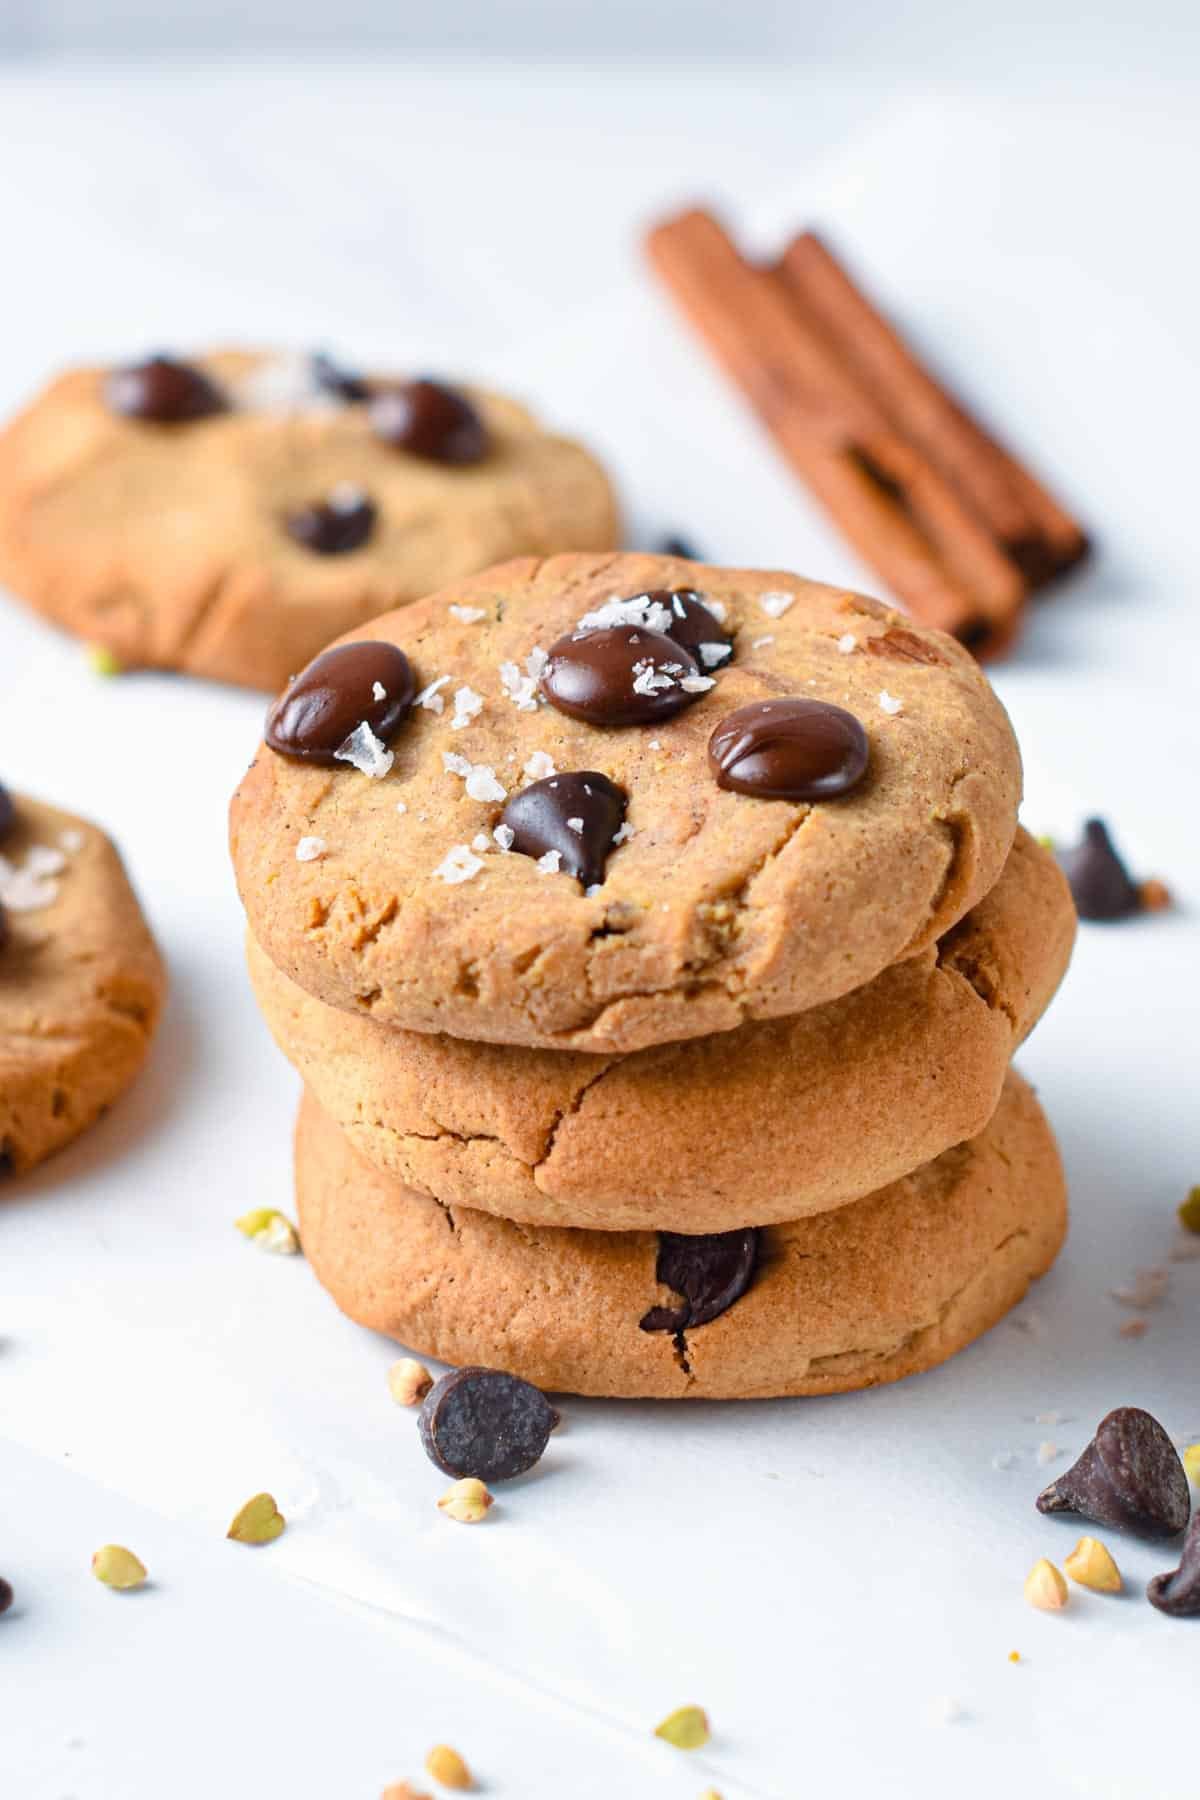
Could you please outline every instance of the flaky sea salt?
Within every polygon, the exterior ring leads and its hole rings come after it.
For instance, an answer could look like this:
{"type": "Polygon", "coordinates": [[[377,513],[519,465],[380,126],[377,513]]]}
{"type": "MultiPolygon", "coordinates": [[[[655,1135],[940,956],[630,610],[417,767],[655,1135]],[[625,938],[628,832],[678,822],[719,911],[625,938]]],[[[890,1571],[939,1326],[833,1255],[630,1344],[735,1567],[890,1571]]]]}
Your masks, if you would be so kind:
{"type": "Polygon", "coordinates": [[[303,863],[318,860],[323,856],[327,848],[326,840],[317,836],[304,836],[298,841],[295,854],[296,860],[303,863]]]}
{"type": "Polygon", "coordinates": [[[537,684],[548,658],[546,653],[536,646],[526,659],[524,674],[514,661],[506,661],[499,665],[499,676],[502,689],[506,695],[520,710],[531,711],[537,708],[537,684]]]}
{"type": "Polygon", "coordinates": [[[464,624],[477,623],[486,616],[486,609],[467,606],[457,603],[451,603],[448,608],[449,614],[464,624]]]}
{"type": "Polygon", "coordinates": [[[615,848],[626,841],[633,835],[633,828],[627,820],[624,820],[613,836],[612,843],[615,848]]]}
{"type": "Polygon", "coordinates": [[[685,675],[679,683],[684,692],[699,693],[707,691],[715,686],[715,678],[701,675],[685,675]]]}
{"type": "Polygon", "coordinates": [[[457,775],[464,779],[466,793],[470,798],[480,801],[503,801],[507,796],[507,791],[497,779],[493,767],[485,764],[472,764],[466,757],[454,752],[442,752],[443,766],[446,772],[457,775]]]}
{"type": "Polygon", "coordinates": [[[732,646],[723,642],[702,642],[696,648],[702,667],[706,669],[718,668],[732,656],[732,646]]]}
{"type": "Polygon", "coordinates": [[[373,684],[372,693],[373,700],[378,703],[387,699],[387,692],[382,683],[376,680],[373,684]]]}
{"type": "MultiPolygon", "coordinates": [[[[673,621],[672,611],[666,604],[645,594],[626,598],[612,597],[597,608],[583,616],[575,627],[576,634],[584,634],[599,630],[627,626],[634,626],[664,634],[668,633],[673,621]]],[[[679,616],[684,616],[684,609],[679,607],[679,616]]]]}
{"type": "Polygon", "coordinates": [[[75,854],[83,848],[85,838],[82,831],[72,828],[63,831],[60,835],[59,842],[62,849],[69,854],[75,854]]]}
{"type": "Polygon", "coordinates": [[[402,800],[396,802],[396,813],[402,815],[408,811],[407,803],[402,800]]]}
{"type": "Polygon", "coordinates": [[[394,755],[375,734],[365,721],[357,727],[334,753],[335,759],[347,762],[364,775],[374,779],[381,779],[388,773],[394,763],[394,755]]]}
{"type": "Polygon", "coordinates": [[[648,748],[653,751],[657,752],[662,750],[662,744],[659,739],[655,738],[648,741],[648,748]]]}
{"type": "Polygon", "coordinates": [[[584,822],[582,817],[577,816],[566,819],[567,828],[578,834],[582,834],[584,826],[584,822]]]}
{"type": "Polygon", "coordinates": [[[444,710],[444,699],[440,690],[448,684],[451,678],[448,674],[437,678],[426,686],[415,698],[414,705],[440,715],[444,710]]]}
{"type": "Polygon", "coordinates": [[[505,824],[499,824],[493,829],[492,836],[499,849],[504,853],[510,852],[515,841],[515,832],[512,827],[505,824]]]}
{"type": "Polygon", "coordinates": [[[474,877],[484,866],[481,858],[474,854],[469,845],[463,844],[451,849],[433,872],[434,876],[451,885],[462,883],[474,877]]]}
{"type": "Polygon", "coordinates": [[[530,781],[536,781],[553,777],[557,771],[553,760],[548,753],[542,750],[537,750],[531,754],[524,764],[522,773],[530,781]]]}
{"type": "Polygon", "coordinates": [[[61,849],[45,845],[35,844],[27,851],[23,867],[25,873],[36,879],[55,877],[67,867],[67,860],[61,849]]]}
{"type": "Polygon", "coordinates": [[[484,832],[479,832],[471,842],[471,849],[478,854],[483,855],[490,853],[492,846],[492,839],[484,832]]]}
{"type": "Polygon", "coordinates": [[[656,666],[649,658],[634,663],[632,688],[635,694],[649,697],[660,691],[668,689],[675,685],[676,673],[683,673],[683,664],[676,664],[656,666]]]}
{"type": "Polygon", "coordinates": [[[454,711],[451,720],[451,728],[457,730],[465,727],[480,714],[484,705],[484,697],[468,686],[464,685],[454,692],[454,711]]]}
{"type": "Polygon", "coordinates": [[[751,648],[755,650],[770,646],[776,641],[774,634],[766,634],[756,638],[751,641],[751,648]]]}
{"type": "Polygon", "coordinates": [[[768,591],[759,596],[758,603],[762,611],[770,617],[777,619],[783,616],[794,604],[796,596],[783,591],[768,591]]]}
{"type": "Polygon", "coordinates": [[[561,862],[561,851],[551,849],[536,860],[536,865],[542,873],[554,873],[559,871],[561,862]]]}
{"type": "Polygon", "coordinates": [[[239,410],[282,413],[301,411],[331,411],[341,404],[337,396],[317,380],[311,355],[289,352],[263,358],[229,385],[239,410]]]}
{"type": "Polygon", "coordinates": [[[836,649],[842,654],[851,654],[858,646],[858,640],[854,633],[847,632],[838,638],[836,644],[836,649]]]}
{"type": "Polygon", "coordinates": [[[887,714],[893,716],[900,714],[903,708],[903,701],[893,696],[886,690],[881,690],[878,696],[878,703],[881,709],[887,714]]]}

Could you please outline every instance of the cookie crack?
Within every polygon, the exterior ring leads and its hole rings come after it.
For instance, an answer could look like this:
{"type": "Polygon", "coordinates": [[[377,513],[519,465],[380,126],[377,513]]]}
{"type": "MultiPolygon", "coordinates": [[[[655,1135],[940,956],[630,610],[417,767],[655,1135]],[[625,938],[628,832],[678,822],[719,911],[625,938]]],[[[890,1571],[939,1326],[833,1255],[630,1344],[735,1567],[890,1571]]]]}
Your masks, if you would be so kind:
{"type": "Polygon", "coordinates": [[[566,1106],[556,1109],[545,1138],[541,1154],[530,1167],[535,1172],[542,1169],[549,1160],[554,1150],[559,1133],[565,1122],[579,1113],[585,1098],[618,1064],[616,1060],[608,1059],[598,1071],[583,1082],[566,1106]]]}

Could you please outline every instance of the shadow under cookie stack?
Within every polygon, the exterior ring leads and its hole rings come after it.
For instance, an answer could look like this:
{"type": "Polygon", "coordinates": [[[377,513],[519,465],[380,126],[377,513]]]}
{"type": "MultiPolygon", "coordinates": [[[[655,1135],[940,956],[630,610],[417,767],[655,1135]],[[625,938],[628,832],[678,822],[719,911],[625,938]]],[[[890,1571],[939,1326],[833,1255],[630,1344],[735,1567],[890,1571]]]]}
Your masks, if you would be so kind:
{"type": "Polygon", "coordinates": [[[301,1242],[315,1273],[347,1314],[427,1357],[502,1367],[547,1389],[608,1396],[735,1397],[826,1393],[870,1386],[934,1366],[994,1325],[1056,1257],[1066,1226],[1066,1196],[1055,1142],[1035,1097],[1008,1064],[1050,1000],[1070,958],[1075,912],[1055,861],[1017,826],[1021,762],[1006,716],[974,661],[955,641],[861,597],[782,574],[719,569],[663,557],[570,555],[509,563],[382,618],[311,663],[271,709],[266,743],[233,800],[231,846],[250,926],[250,973],[271,1031],[306,1083],[294,1145],[301,1242]]]}

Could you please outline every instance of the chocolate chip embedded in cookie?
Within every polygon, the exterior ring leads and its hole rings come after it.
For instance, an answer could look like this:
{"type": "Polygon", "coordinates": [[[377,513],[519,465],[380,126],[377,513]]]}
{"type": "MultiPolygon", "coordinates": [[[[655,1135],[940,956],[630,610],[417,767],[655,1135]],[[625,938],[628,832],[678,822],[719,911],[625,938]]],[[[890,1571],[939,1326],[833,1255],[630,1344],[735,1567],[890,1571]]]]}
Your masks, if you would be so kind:
{"type": "Polygon", "coordinates": [[[355,761],[355,734],[381,750],[395,734],[413,702],[415,687],[411,668],[403,652],[390,643],[362,640],[333,648],[317,657],[287,688],[268,713],[265,734],[267,744],[278,754],[331,767],[355,761]]]}
{"type": "Polygon", "coordinates": [[[0,951],[0,1170],[20,1174],[77,1136],[117,1098],[141,1068],[161,1007],[166,982],[162,964],[113,845],[95,826],[18,795],[0,859],[0,903],[7,921],[7,939],[0,951]]]}
{"type": "Polygon", "coordinates": [[[384,1173],[452,1207],[471,1206],[530,1224],[620,1229],[653,1227],[690,1235],[724,1231],[732,1214],[748,1224],[772,1224],[837,1207],[891,1181],[980,1131],[994,1112],[1011,1056],[1049,1002],[1068,962],[1075,920],[1065,880],[1051,856],[1021,831],[1000,880],[979,905],[935,945],[890,967],[853,993],[789,1018],[753,1022],[731,1032],[617,1056],[526,1049],[387,1028],[309,997],[249,940],[250,971],[260,1006],[277,1043],[359,1152],[384,1173]],[[636,1147],[636,1179],[630,1180],[631,1145],[636,1147]]]}
{"type": "MultiPolygon", "coordinates": [[[[452,1232],[443,1208],[365,1164],[310,1096],[302,1104],[296,1139],[297,1198],[307,1260],[344,1312],[425,1356],[500,1366],[548,1391],[613,1396],[728,1398],[833,1393],[872,1386],[933,1367],[989,1329],[1054,1261],[1066,1227],[1065,1189],[1053,1136],[1029,1088],[1012,1075],[994,1118],[979,1136],[877,1193],[833,1212],[764,1230],[754,1280],[708,1323],[691,1322],[674,1331],[640,1328],[652,1307],[678,1307],[678,1293],[660,1283],[662,1245],[657,1233],[522,1228],[464,1207],[454,1209],[452,1232]]],[[[691,1279],[674,1266],[667,1279],[691,1279]]]]}
{"type": "Polygon", "coordinates": [[[733,653],[706,673],[670,634],[672,561],[631,554],[510,563],[373,622],[362,635],[404,651],[419,692],[373,781],[348,768],[328,777],[264,750],[232,804],[232,848],[241,891],[257,942],[311,995],[389,1027],[604,1054],[732,1029],[749,1020],[802,1012],[871,981],[883,968],[932,944],[995,884],[1012,843],[1020,788],[1020,759],[1004,712],[972,659],[950,639],[915,630],[938,660],[889,664],[886,689],[866,643],[897,625],[897,616],[871,601],[783,574],[693,567],[688,576],[733,653]],[[578,881],[566,856],[516,854],[507,812],[532,783],[585,771],[604,777],[627,801],[597,881],[578,881]],[[713,731],[743,708],[784,703],[838,725],[837,741],[804,742],[809,799],[722,787],[708,761],[713,731]],[[314,834],[327,846],[319,861],[297,862],[296,843],[314,834]]]}
{"type": "Polygon", "coordinates": [[[112,655],[123,668],[166,667],[275,691],[334,639],[375,615],[513,555],[611,547],[618,535],[614,496],[603,470],[581,446],[546,432],[526,410],[503,396],[426,381],[405,383],[344,368],[326,356],[226,352],[181,359],[157,357],[116,369],[79,369],[57,379],[0,433],[0,582],[49,618],[112,655]]]}

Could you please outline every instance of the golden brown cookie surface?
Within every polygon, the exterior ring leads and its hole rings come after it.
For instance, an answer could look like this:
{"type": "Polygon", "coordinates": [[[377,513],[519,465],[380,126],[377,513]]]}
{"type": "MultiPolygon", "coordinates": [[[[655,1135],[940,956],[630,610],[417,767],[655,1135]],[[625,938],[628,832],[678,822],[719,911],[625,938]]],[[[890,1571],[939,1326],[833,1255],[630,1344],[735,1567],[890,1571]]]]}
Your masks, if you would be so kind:
{"type": "Polygon", "coordinates": [[[751,1023],[731,1033],[644,1050],[623,1058],[470,1043],[457,1038],[391,1031],[313,999],[279,972],[251,938],[247,948],[259,1004],[281,1048],[360,1153],[384,1173],[450,1206],[467,1206],[531,1224],[702,1232],[794,1219],[854,1200],[981,1131],[994,1111],[1012,1052],[1043,1012],[1067,964],[1075,926],[1069,892],[1053,858],[1021,830],[997,886],[940,943],[884,971],[863,989],[792,1018],[751,1023]]]}
{"type": "Polygon", "coordinates": [[[77,1136],[126,1089],[143,1063],[166,990],[164,968],[114,846],[96,826],[38,802],[13,795],[15,820],[0,844],[0,891],[7,931],[0,953],[0,1155],[6,1173],[21,1173],[77,1136]]]}
{"type": "Polygon", "coordinates": [[[942,935],[995,884],[1014,838],[1020,759],[1006,716],[972,658],[949,638],[908,626],[878,604],[785,574],[719,569],[649,556],[577,556],[511,563],[377,620],[355,636],[401,647],[425,696],[391,736],[379,780],[348,766],[318,769],[264,748],[235,796],[230,829],[239,885],[255,936],[274,962],[314,996],[388,1026],[545,1048],[622,1052],[804,1010],[844,994],[942,935]],[[735,648],[671,716],[644,724],[597,727],[536,698],[540,656],[613,598],[683,587],[700,590],[720,611],[735,648]],[[738,708],[791,697],[827,703],[858,722],[869,750],[865,777],[850,791],[811,803],[760,797],[719,785],[707,751],[714,729],[738,708]],[[532,782],[583,771],[598,773],[628,800],[624,823],[597,885],[495,843],[506,806],[532,782]],[[303,838],[319,846],[312,860],[297,859],[303,838]]]}
{"type": "Polygon", "coordinates": [[[993,1121],[978,1137],[868,1198],[830,1213],[762,1231],[757,1272],[749,1289],[720,1316],[681,1335],[640,1329],[648,1308],[677,1298],[656,1283],[657,1233],[522,1228],[468,1209],[447,1209],[402,1187],[363,1162],[310,1095],[304,1098],[297,1130],[297,1191],[304,1250],[318,1277],[349,1317],[442,1361],[500,1366],[548,1389],[606,1396],[728,1398],[831,1393],[876,1385],[935,1366],[991,1327],[1053,1262],[1066,1228],[1066,1194],[1054,1139],[1031,1089],[1011,1074],[993,1121]]]}
{"type": "Polygon", "coordinates": [[[489,452],[475,464],[454,466],[391,448],[372,430],[365,407],[306,387],[295,366],[308,360],[224,352],[194,360],[235,402],[232,409],[172,424],[119,416],[104,400],[109,371],[82,368],[58,378],[0,434],[0,582],[71,632],[110,649],[124,666],[164,666],[274,692],[332,638],[374,615],[513,554],[610,547],[618,533],[612,491],[602,468],[577,443],[546,433],[523,407],[501,396],[471,392],[490,434],[489,452]],[[374,509],[368,536],[345,552],[324,555],[290,533],[286,521],[341,490],[356,490],[374,509]]]}

